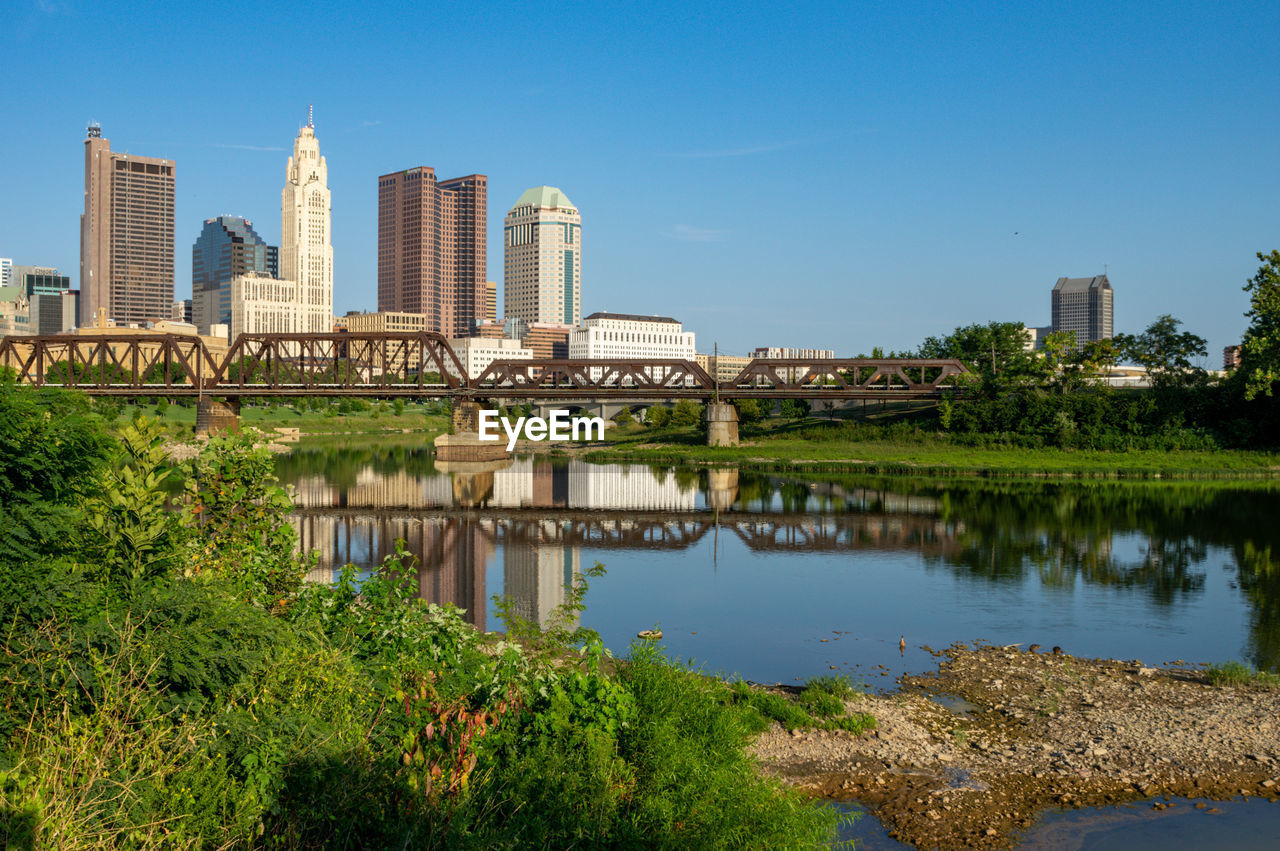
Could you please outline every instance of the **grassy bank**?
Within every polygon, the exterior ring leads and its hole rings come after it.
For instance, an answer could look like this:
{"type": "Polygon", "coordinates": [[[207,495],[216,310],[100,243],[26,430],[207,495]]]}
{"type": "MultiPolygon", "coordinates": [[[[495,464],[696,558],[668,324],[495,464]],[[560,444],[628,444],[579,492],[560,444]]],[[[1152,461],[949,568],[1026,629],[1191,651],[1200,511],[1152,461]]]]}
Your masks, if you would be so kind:
{"type": "MultiPolygon", "coordinates": [[[[406,402],[400,405],[390,402],[365,402],[362,409],[341,410],[341,400],[326,401],[315,410],[303,405],[269,404],[245,404],[241,411],[241,424],[269,431],[275,428],[298,428],[302,435],[352,435],[410,431],[417,432],[442,433],[448,429],[451,418],[438,402],[406,402]]],[[[167,436],[179,439],[193,436],[197,410],[194,402],[189,405],[169,404],[125,404],[116,412],[108,412],[105,417],[110,427],[117,431],[140,416],[156,419],[167,436]]]]}
{"type": "Polygon", "coordinates": [[[795,422],[771,421],[754,428],[744,428],[742,444],[736,447],[708,447],[698,429],[650,428],[634,424],[609,431],[610,445],[587,453],[591,461],[723,465],[766,471],[856,472],[870,474],[957,476],[1013,476],[1179,478],[1271,478],[1280,476],[1280,453],[1239,450],[1177,450],[1136,449],[1124,451],[1081,450],[1007,445],[980,446],[962,445],[945,434],[916,430],[886,438],[884,429],[859,430],[850,424],[810,420],[795,422]]]}

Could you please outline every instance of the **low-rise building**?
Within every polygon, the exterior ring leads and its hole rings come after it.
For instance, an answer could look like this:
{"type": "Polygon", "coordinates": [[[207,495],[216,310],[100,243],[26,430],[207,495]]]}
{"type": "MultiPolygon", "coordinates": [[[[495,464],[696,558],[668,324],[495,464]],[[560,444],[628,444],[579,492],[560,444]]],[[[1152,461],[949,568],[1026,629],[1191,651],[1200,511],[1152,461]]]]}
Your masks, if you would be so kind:
{"type": "Polygon", "coordinates": [[[710,374],[719,382],[730,382],[738,376],[742,371],[754,358],[746,356],[741,356],[720,354],[716,355],[699,354],[695,355],[695,362],[710,374]]]}
{"type": "Polygon", "coordinates": [[[582,324],[569,335],[569,358],[625,360],[678,359],[692,361],[696,358],[695,333],[683,331],[682,323],[671,317],[596,312],[585,318],[582,324]]]}
{"type": "Polygon", "coordinates": [[[758,347],[750,353],[750,358],[767,359],[834,359],[834,350],[778,347],[758,347]]]}
{"type": "Polygon", "coordinates": [[[380,333],[384,332],[405,333],[414,333],[428,330],[428,323],[430,318],[427,314],[396,311],[379,311],[377,312],[350,312],[344,318],[346,322],[346,330],[350,333],[380,333]]]}
{"type": "Polygon", "coordinates": [[[231,312],[230,337],[234,340],[243,334],[300,333],[331,333],[333,322],[331,308],[326,304],[304,298],[303,288],[294,281],[274,278],[265,273],[252,272],[234,276],[231,280],[231,312]]]}
{"type": "Polygon", "coordinates": [[[0,337],[15,336],[30,336],[36,333],[32,320],[29,300],[24,290],[16,286],[0,286],[0,337]]]}
{"type": "Polygon", "coordinates": [[[519,335],[522,345],[534,352],[534,357],[540,359],[565,359],[570,357],[570,336],[574,329],[572,325],[550,323],[532,322],[523,324],[523,332],[519,335]]]}
{"type": "MultiPolygon", "coordinates": [[[[534,354],[531,350],[522,346],[519,340],[507,338],[498,339],[474,337],[451,338],[448,342],[466,369],[468,378],[477,378],[496,360],[531,360],[534,354]]],[[[449,366],[449,372],[457,374],[453,368],[449,366]]]]}

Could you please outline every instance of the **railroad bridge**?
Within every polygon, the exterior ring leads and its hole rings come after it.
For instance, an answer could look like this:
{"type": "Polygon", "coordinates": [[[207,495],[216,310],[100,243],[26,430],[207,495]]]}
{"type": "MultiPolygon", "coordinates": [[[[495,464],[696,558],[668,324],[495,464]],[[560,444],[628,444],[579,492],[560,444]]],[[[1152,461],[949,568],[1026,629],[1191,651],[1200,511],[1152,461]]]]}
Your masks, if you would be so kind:
{"type": "Polygon", "coordinates": [[[590,360],[548,359],[495,361],[477,376],[471,376],[445,337],[437,333],[339,333],[240,335],[221,358],[214,355],[198,336],[142,334],[85,334],[0,338],[0,369],[10,369],[22,383],[75,389],[99,396],[197,398],[205,426],[235,423],[241,399],[258,397],[335,396],[446,398],[461,403],[462,423],[471,422],[480,402],[661,402],[685,398],[707,402],[713,443],[717,433],[737,435],[736,413],[728,402],[739,399],[856,400],[930,398],[953,392],[966,369],[957,359],[753,359],[733,380],[717,381],[696,363],[684,360],[590,360]]]}

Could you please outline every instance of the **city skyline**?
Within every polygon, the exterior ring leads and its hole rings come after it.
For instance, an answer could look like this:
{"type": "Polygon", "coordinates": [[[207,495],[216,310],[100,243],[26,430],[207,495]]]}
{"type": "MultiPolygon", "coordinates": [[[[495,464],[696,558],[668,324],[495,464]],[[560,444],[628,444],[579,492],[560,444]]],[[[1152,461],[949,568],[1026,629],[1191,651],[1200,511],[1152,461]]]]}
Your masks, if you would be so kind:
{"type": "MultiPolygon", "coordinates": [[[[488,231],[497,235],[506,205],[528,185],[557,184],[591,215],[590,273],[581,311],[669,312],[727,352],[743,352],[763,342],[837,350],[904,349],[961,324],[998,319],[1037,325],[1046,319],[1044,291],[1058,278],[1109,274],[1118,289],[1115,330],[1134,332],[1167,311],[1209,340],[1211,352],[1236,341],[1246,324],[1243,284],[1256,267],[1254,253],[1280,244],[1280,181],[1269,162],[1278,119],[1255,105],[1273,99],[1280,75],[1269,44],[1279,22],[1273,7],[1171,7],[1160,19],[1099,4],[1066,11],[851,10],[838,6],[795,17],[755,6],[671,8],[681,26],[667,27],[660,8],[584,16],[570,25],[550,17],[487,25],[469,44],[446,45],[430,70],[405,55],[375,68],[316,68],[304,78],[289,71],[319,48],[352,55],[374,47],[395,18],[375,3],[347,26],[327,28],[310,41],[289,36],[291,12],[266,10],[257,24],[274,51],[243,56],[243,72],[266,83],[271,96],[244,103],[232,92],[203,91],[215,44],[233,30],[210,12],[183,11],[160,50],[154,27],[126,28],[100,10],[34,3],[19,10],[3,104],[41,130],[4,140],[8,191],[25,200],[0,212],[1,254],[22,263],[56,266],[74,275],[80,193],[73,163],[86,121],[100,119],[114,147],[178,162],[176,241],[190,245],[205,218],[226,213],[254,220],[267,243],[280,243],[271,223],[281,139],[300,125],[313,101],[334,169],[335,313],[376,305],[376,176],[412,162],[430,162],[443,173],[484,171],[499,202],[489,211],[488,231]],[[521,84],[498,72],[517,43],[575,36],[575,59],[521,84]],[[397,78],[424,79],[456,112],[446,124],[397,107],[397,78]],[[568,133],[519,133],[572,90],[568,133]],[[144,105],[113,80],[86,80],[87,67],[112,63],[126,81],[151,87],[144,105]],[[783,297],[804,291],[820,312],[783,297]],[[62,62],[36,62],[53,43],[62,62]]],[[[191,270],[179,252],[176,296],[185,297],[191,270]]],[[[490,238],[487,265],[499,269],[502,245],[490,238]]],[[[342,7],[320,5],[317,13],[345,21],[342,7]]],[[[462,25],[461,12],[448,11],[440,23],[462,25]]]]}

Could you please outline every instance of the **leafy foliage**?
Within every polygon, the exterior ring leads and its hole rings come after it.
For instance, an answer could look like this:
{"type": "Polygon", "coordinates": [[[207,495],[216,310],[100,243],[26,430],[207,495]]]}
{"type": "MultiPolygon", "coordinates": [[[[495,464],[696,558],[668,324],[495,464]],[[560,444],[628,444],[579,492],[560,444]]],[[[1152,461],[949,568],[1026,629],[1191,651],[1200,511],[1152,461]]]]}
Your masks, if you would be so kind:
{"type": "Polygon", "coordinates": [[[1241,367],[1239,372],[1244,382],[1244,398],[1252,400],[1260,395],[1273,396],[1275,383],[1280,380],[1280,250],[1274,250],[1268,254],[1258,253],[1257,257],[1261,264],[1255,276],[1247,282],[1244,289],[1250,293],[1250,309],[1245,315],[1251,320],[1241,346],[1241,367]]]}

